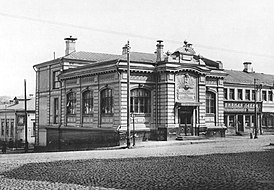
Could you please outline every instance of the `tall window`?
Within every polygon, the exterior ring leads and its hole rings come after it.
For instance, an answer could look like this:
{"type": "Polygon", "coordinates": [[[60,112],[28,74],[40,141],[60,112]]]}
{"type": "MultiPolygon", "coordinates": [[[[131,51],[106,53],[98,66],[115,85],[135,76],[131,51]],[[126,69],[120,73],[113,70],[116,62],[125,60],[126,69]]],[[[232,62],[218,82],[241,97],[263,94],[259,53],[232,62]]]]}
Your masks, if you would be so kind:
{"type": "Polygon", "coordinates": [[[59,122],[59,116],[60,118],[59,113],[59,98],[54,98],[54,122],[53,120],[54,124],[60,123],[59,122]]]}
{"type": "Polygon", "coordinates": [[[112,114],[114,112],[113,109],[113,100],[112,89],[107,88],[107,89],[102,90],[101,93],[101,113],[104,114],[112,114]]]}
{"type": "Polygon", "coordinates": [[[262,97],[263,101],[267,101],[267,92],[266,91],[262,91],[262,97]]]}
{"type": "Polygon", "coordinates": [[[269,101],[273,101],[273,92],[272,91],[268,91],[268,99],[269,101]]]}
{"type": "Polygon", "coordinates": [[[34,121],[32,127],[31,136],[34,137],[35,136],[36,128],[36,123],[34,121]]]}
{"type": "Polygon", "coordinates": [[[9,136],[9,119],[7,119],[6,122],[6,136],[9,136]]]}
{"type": "Polygon", "coordinates": [[[245,100],[250,100],[250,90],[245,90],[245,100]]]}
{"type": "Polygon", "coordinates": [[[136,113],[150,113],[151,111],[151,95],[150,91],[149,91],[145,89],[138,88],[138,89],[131,90],[131,102],[130,111],[136,113]]]}
{"type": "Polygon", "coordinates": [[[92,114],[93,112],[93,95],[92,91],[88,90],[84,92],[83,91],[82,98],[82,113],[85,114],[92,114]]]}
{"type": "Polygon", "coordinates": [[[243,96],[242,89],[238,89],[238,100],[243,100],[243,96]]]}
{"type": "Polygon", "coordinates": [[[216,103],[215,98],[215,94],[211,92],[207,92],[206,95],[206,113],[215,113],[216,104],[215,101],[216,103]]]}
{"type": "Polygon", "coordinates": [[[13,137],[14,135],[14,119],[11,119],[10,126],[10,136],[13,137]]]}
{"type": "Polygon", "coordinates": [[[53,88],[56,88],[54,89],[59,88],[60,88],[60,83],[58,79],[58,75],[60,74],[60,71],[54,71],[53,74],[53,88]]]}
{"type": "Polygon", "coordinates": [[[224,99],[228,99],[227,88],[224,88],[224,99]]]}
{"type": "Polygon", "coordinates": [[[75,114],[76,112],[76,94],[73,92],[71,92],[67,94],[67,114],[75,114]]]}
{"type": "Polygon", "coordinates": [[[4,132],[5,124],[5,120],[3,119],[1,119],[1,135],[4,136],[4,132]]]}
{"type": "Polygon", "coordinates": [[[234,100],[235,98],[235,94],[234,89],[229,89],[229,98],[230,100],[234,100]]]}
{"type": "Polygon", "coordinates": [[[255,90],[252,90],[252,100],[255,100],[255,96],[256,96],[255,90]]]}

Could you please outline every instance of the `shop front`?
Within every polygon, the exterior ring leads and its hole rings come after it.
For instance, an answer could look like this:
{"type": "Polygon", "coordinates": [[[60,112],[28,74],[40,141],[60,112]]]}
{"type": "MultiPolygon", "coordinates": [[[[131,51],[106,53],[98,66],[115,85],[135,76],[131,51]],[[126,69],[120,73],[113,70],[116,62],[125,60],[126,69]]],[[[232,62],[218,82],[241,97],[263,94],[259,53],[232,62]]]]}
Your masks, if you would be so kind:
{"type": "MultiPolygon", "coordinates": [[[[225,114],[224,117],[225,126],[228,128],[227,132],[231,134],[237,134],[250,133],[254,132],[255,112],[255,103],[253,102],[240,102],[233,101],[229,102],[225,102],[224,105],[225,114]]],[[[258,127],[261,128],[261,124],[262,122],[261,118],[262,112],[262,104],[263,103],[260,102],[256,103],[257,107],[256,111],[257,113],[257,117],[258,127]]]]}

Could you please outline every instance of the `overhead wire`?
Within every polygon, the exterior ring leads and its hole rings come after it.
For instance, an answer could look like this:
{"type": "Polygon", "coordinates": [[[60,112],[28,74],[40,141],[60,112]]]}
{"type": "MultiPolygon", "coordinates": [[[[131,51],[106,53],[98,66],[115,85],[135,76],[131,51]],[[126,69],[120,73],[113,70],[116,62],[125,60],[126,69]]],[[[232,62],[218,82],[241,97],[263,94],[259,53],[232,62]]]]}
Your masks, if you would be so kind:
{"type": "MultiPolygon", "coordinates": [[[[73,24],[48,20],[41,19],[24,16],[21,16],[0,12],[0,16],[18,19],[44,23],[56,25],[61,26],[76,28],[93,31],[98,32],[123,36],[131,37],[149,40],[158,40],[157,38],[143,35],[134,34],[125,32],[121,32],[110,30],[96,28],[94,27],[84,26],[73,24]]],[[[201,47],[199,48],[214,50],[228,52],[240,54],[248,54],[256,56],[264,57],[269,58],[274,58],[274,56],[269,55],[265,54],[261,54],[252,52],[249,52],[237,50],[227,48],[223,48],[199,44],[195,44],[196,47],[201,47]]],[[[182,44],[182,42],[177,40],[165,39],[165,41],[175,44],[182,44]]]]}

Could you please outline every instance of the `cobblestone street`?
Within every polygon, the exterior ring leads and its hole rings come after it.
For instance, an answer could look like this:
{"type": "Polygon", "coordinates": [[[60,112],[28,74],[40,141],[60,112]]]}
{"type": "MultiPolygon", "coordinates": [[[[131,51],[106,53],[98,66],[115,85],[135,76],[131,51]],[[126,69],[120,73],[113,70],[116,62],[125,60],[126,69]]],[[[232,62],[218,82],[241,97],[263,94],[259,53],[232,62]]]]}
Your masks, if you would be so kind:
{"type": "Polygon", "coordinates": [[[101,150],[70,152],[40,153],[12,154],[0,155],[0,162],[1,166],[0,173],[0,189],[274,189],[274,147],[269,145],[274,142],[273,134],[266,136],[261,136],[257,139],[250,139],[247,137],[234,137],[220,138],[202,141],[187,141],[147,142],[137,144],[136,148],[129,149],[101,150]]]}

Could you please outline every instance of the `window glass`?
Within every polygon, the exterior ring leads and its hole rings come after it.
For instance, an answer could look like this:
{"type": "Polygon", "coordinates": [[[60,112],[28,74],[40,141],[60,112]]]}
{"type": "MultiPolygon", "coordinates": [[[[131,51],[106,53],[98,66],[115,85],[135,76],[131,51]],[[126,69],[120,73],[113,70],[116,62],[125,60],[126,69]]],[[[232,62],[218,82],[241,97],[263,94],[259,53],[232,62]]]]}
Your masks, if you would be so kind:
{"type": "Polygon", "coordinates": [[[273,92],[272,91],[268,91],[268,99],[269,101],[273,101],[273,92]]]}
{"type": "Polygon", "coordinates": [[[54,98],[54,124],[60,123],[59,122],[59,99],[58,98],[54,98]]]}
{"type": "Polygon", "coordinates": [[[229,89],[229,98],[230,100],[234,100],[235,96],[235,94],[233,93],[235,93],[234,90],[235,89],[229,89]]]}
{"type": "Polygon", "coordinates": [[[54,71],[53,74],[53,88],[56,88],[54,89],[59,88],[60,88],[60,83],[58,77],[58,76],[60,73],[60,71],[54,71]]]}
{"type": "Polygon", "coordinates": [[[242,100],[243,99],[242,97],[243,93],[242,95],[242,89],[238,89],[238,100],[242,100]]]}
{"type": "Polygon", "coordinates": [[[73,92],[71,92],[67,94],[67,114],[75,114],[76,112],[76,94],[73,92]]]}
{"type": "Polygon", "coordinates": [[[245,100],[250,100],[250,90],[245,90],[245,100]]]}
{"type": "Polygon", "coordinates": [[[214,104],[216,104],[215,101],[215,94],[211,92],[207,92],[206,95],[206,113],[215,113],[215,109],[216,105],[214,104]]]}
{"type": "Polygon", "coordinates": [[[92,114],[93,112],[93,92],[89,90],[88,90],[84,92],[82,96],[82,110],[83,114],[92,114]]]}
{"type": "Polygon", "coordinates": [[[262,91],[262,97],[263,101],[267,101],[267,96],[266,91],[262,91]]]}
{"type": "Polygon", "coordinates": [[[227,94],[227,88],[224,88],[224,99],[228,99],[227,94]]]}
{"type": "Polygon", "coordinates": [[[252,100],[255,100],[255,90],[252,90],[252,100]]]}
{"type": "Polygon", "coordinates": [[[113,100],[112,89],[108,88],[101,91],[101,113],[104,114],[112,114],[114,112],[113,109],[113,100]]]}

